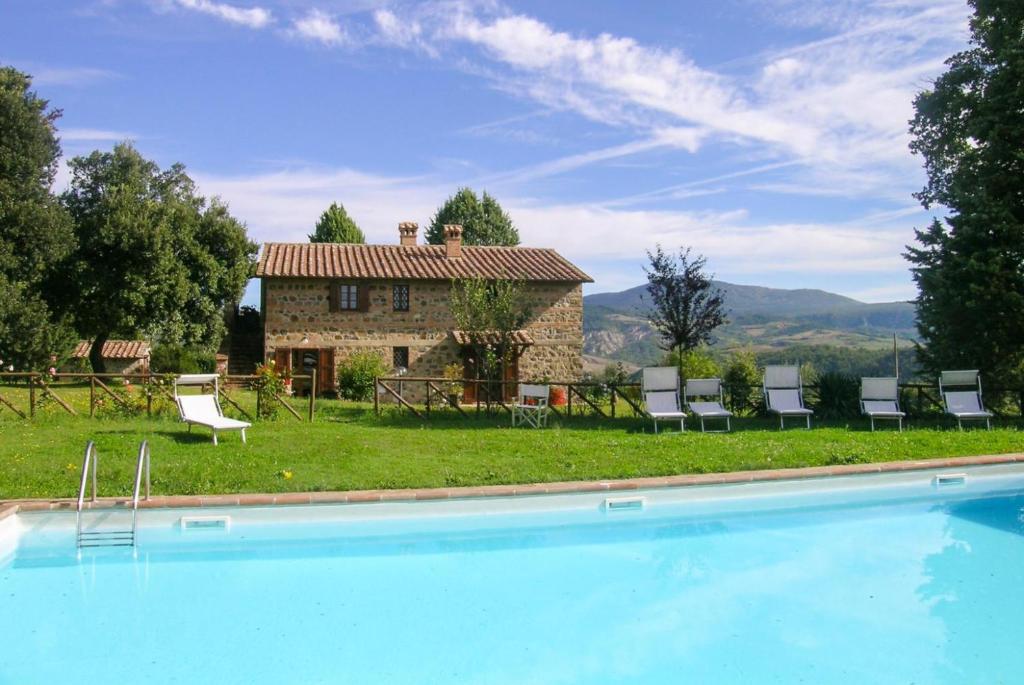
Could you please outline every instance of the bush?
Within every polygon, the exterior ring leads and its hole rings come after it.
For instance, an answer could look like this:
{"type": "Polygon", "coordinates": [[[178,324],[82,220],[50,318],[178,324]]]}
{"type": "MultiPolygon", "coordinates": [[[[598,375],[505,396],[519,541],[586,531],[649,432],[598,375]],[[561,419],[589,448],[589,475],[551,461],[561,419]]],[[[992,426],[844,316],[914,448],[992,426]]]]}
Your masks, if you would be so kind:
{"type": "Polygon", "coordinates": [[[835,419],[856,418],[859,414],[860,382],[858,378],[847,374],[832,372],[821,373],[817,378],[818,398],[816,413],[820,418],[829,419],[835,419]]]}
{"type": "Polygon", "coordinates": [[[344,399],[356,401],[367,401],[372,400],[374,391],[375,378],[388,375],[389,369],[380,355],[370,352],[359,352],[349,356],[338,365],[337,376],[339,395],[344,399]]]}
{"type": "Polygon", "coordinates": [[[151,353],[150,368],[154,373],[172,373],[176,374],[199,373],[216,373],[216,358],[214,354],[198,349],[185,347],[180,345],[161,345],[154,348],[151,353]]]}
{"type": "Polygon", "coordinates": [[[763,400],[761,371],[758,366],[755,353],[748,349],[741,349],[733,352],[728,359],[723,376],[723,380],[731,401],[731,410],[740,415],[754,415],[760,413],[763,400]]]}
{"type": "Polygon", "coordinates": [[[664,365],[679,368],[683,382],[688,379],[711,378],[721,377],[721,370],[718,363],[712,355],[707,347],[701,347],[682,352],[681,364],[679,352],[674,351],[665,356],[664,365]]]}

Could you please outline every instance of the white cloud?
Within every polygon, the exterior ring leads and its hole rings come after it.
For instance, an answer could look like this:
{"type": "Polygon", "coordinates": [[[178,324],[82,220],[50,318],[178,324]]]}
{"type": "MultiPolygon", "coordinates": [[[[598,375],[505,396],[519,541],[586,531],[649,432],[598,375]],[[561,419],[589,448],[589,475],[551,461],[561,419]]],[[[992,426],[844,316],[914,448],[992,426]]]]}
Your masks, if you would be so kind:
{"type": "Polygon", "coordinates": [[[338,45],[346,41],[346,35],[342,27],[328,14],[317,9],[312,9],[304,17],[294,20],[291,33],[296,36],[321,43],[328,46],[338,45]]]}
{"type": "Polygon", "coordinates": [[[176,0],[181,7],[216,17],[228,22],[254,29],[261,29],[273,22],[273,16],[270,10],[257,6],[245,8],[211,0],[176,0]]]}
{"type": "Polygon", "coordinates": [[[86,128],[65,128],[59,130],[58,134],[62,141],[98,141],[105,142],[129,140],[127,139],[137,140],[138,136],[133,133],[120,131],[86,128]]]}
{"type": "Polygon", "coordinates": [[[37,87],[58,85],[63,86],[85,86],[122,77],[119,73],[111,70],[88,67],[71,67],[67,68],[53,67],[41,67],[37,69],[28,68],[28,72],[32,74],[33,85],[37,87]]]}

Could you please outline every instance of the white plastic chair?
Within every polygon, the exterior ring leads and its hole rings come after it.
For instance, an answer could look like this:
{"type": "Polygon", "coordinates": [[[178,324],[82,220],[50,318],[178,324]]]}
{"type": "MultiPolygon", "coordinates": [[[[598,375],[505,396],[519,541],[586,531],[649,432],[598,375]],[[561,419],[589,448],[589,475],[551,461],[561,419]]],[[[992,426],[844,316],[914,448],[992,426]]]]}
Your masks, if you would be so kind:
{"type": "Polygon", "coordinates": [[[727,432],[731,430],[731,419],[733,413],[724,408],[724,398],[721,379],[716,378],[710,379],[691,379],[686,381],[684,388],[684,397],[687,409],[700,419],[702,432],[727,432]],[[724,418],[726,423],[725,431],[705,431],[705,419],[721,419],[724,418]],[[706,398],[717,398],[711,401],[706,398]]]}
{"type": "Polygon", "coordinates": [[[768,412],[776,414],[780,417],[780,430],[784,430],[784,418],[789,417],[804,417],[806,421],[806,427],[810,430],[810,419],[814,412],[804,406],[801,380],[798,366],[766,366],[764,373],[763,389],[768,412]]]}
{"type": "Polygon", "coordinates": [[[217,399],[219,392],[219,377],[215,374],[191,374],[178,376],[174,382],[174,395],[182,422],[186,422],[190,433],[192,425],[198,425],[210,428],[212,432],[213,445],[218,445],[218,431],[229,430],[240,430],[242,443],[246,442],[245,429],[252,427],[250,423],[225,417],[217,399]],[[213,384],[214,394],[182,395],[178,392],[179,386],[203,386],[213,384]]]}
{"type": "Polygon", "coordinates": [[[526,425],[536,428],[546,427],[549,411],[549,403],[550,389],[549,385],[529,384],[519,384],[517,400],[512,407],[512,427],[526,425]]]}
{"type": "Polygon", "coordinates": [[[682,408],[680,400],[680,382],[678,370],[674,367],[649,367],[642,370],[642,393],[646,412],[653,422],[654,426],[654,432],[658,433],[658,420],[676,420],[680,422],[681,431],[685,431],[685,413],[682,408]]]}
{"type": "Polygon", "coordinates": [[[982,389],[979,371],[975,370],[942,371],[939,380],[939,388],[945,407],[945,411],[957,419],[958,428],[962,431],[962,420],[985,420],[987,430],[991,429],[991,419],[994,415],[984,408],[982,398],[982,389]],[[947,390],[947,388],[960,388],[960,390],[947,390]],[[968,387],[972,390],[963,390],[968,387]]]}
{"type": "Polygon", "coordinates": [[[871,431],[875,431],[875,419],[897,420],[901,433],[903,420],[906,415],[900,408],[899,401],[898,379],[894,377],[863,377],[861,387],[861,411],[871,419],[871,431]]]}

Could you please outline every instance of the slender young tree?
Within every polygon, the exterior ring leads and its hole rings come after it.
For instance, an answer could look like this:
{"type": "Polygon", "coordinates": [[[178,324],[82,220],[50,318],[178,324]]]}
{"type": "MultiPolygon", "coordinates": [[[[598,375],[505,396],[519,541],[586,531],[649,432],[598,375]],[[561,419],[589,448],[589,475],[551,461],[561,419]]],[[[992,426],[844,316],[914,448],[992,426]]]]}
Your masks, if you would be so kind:
{"type": "Polygon", "coordinates": [[[712,276],[705,273],[706,259],[702,256],[691,257],[691,248],[682,249],[677,257],[666,253],[659,244],[654,253],[648,252],[649,266],[645,270],[648,280],[647,291],[652,303],[648,316],[651,324],[660,336],[663,349],[674,352],[682,365],[683,353],[711,342],[713,331],[727,321],[724,309],[724,296],[720,289],[713,285],[712,276]]]}
{"type": "Polygon", "coordinates": [[[432,218],[426,233],[427,244],[444,244],[444,226],[448,224],[458,224],[463,226],[463,242],[468,245],[514,246],[520,243],[518,232],[509,216],[502,208],[495,198],[484,191],[481,198],[471,188],[461,188],[443,204],[432,218]]]}
{"type": "Polygon", "coordinates": [[[50,302],[64,297],[56,286],[60,263],[74,247],[75,242],[70,219],[51,191],[61,151],[55,125],[61,114],[31,90],[31,77],[12,68],[0,67],[0,355],[4,368],[30,369],[48,365],[51,354],[62,355],[70,350],[75,337],[68,318],[57,315],[50,302]]]}
{"type": "Polygon", "coordinates": [[[315,227],[314,233],[308,236],[310,243],[340,243],[365,244],[365,236],[363,232],[347,212],[341,203],[332,203],[329,208],[322,213],[315,227]]]}
{"type": "Polygon", "coordinates": [[[933,373],[945,368],[978,368],[994,377],[999,385],[1024,381],[1024,192],[1024,5],[1019,0],[972,0],[971,47],[947,60],[947,71],[915,99],[911,149],[923,157],[928,183],[916,196],[926,208],[940,206],[948,209],[948,215],[916,233],[917,244],[908,247],[907,257],[920,293],[916,301],[921,345],[917,352],[924,367],[933,373]]]}

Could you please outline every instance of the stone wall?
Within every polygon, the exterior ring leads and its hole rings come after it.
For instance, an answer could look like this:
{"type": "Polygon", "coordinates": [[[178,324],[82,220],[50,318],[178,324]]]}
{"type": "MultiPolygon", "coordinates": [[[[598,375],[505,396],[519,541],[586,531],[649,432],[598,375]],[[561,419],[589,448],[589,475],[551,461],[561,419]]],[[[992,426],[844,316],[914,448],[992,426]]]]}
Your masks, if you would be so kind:
{"type": "MultiPolygon", "coordinates": [[[[450,311],[450,283],[443,281],[389,281],[371,282],[369,312],[329,311],[329,280],[264,278],[263,283],[265,353],[271,360],[277,348],[334,348],[336,364],[357,350],[379,353],[390,368],[393,347],[409,347],[409,376],[441,377],[447,364],[462,362],[459,348],[447,333],[457,327],[450,311]],[[392,308],[392,288],[393,284],[407,284],[411,287],[409,312],[395,312],[392,308]]],[[[580,283],[527,283],[526,296],[532,315],[527,327],[535,342],[520,359],[520,379],[575,381],[582,375],[582,289],[580,283]]]]}

